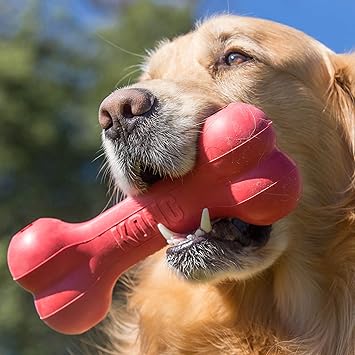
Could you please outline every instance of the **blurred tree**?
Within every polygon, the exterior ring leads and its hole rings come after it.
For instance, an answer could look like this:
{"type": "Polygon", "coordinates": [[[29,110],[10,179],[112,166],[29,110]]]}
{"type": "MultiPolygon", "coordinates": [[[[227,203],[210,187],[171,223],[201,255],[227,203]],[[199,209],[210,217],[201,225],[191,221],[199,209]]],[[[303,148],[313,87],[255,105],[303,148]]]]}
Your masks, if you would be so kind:
{"type": "Polygon", "coordinates": [[[103,69],[98,79],[97,90],[102,92],[103,96],[107,95],[109,90],[113,90],[117,87],[122,86],[136,79],[140,70],[139,65],[144,61],[143,57],[147,55],[146,50],[150,49],[155,46],[157,41],[166,38],[172,38],[191,29],[192,21],[192,9],[186,5],[185,7],[175,8],[170,6],[154,5],[149,1],[142,0],[133,2],[125,1],[123,6],[124,12],[119,17],[118,26],[110,27],[102,30],[98,32],[99,39],[102,41],[98,61],[100,62],[99,66],[103,69]]]}
{"type": "MultiPolygon", "coordinates": [[[[91,34],[81,33],[76,21],[78,15],[63,14],[57,19],[65,28],[65,34],[76,33],[75,40],[68,41],[59,33],[50,33],[45,26],[54,19],[46,11],[45,2],[35,1],[17,17],[15,24],[1,20],[10,11],[0,12],[0,253],[0,355],[47,355],[63,354],[70,339],[51,331],[36,317],[31,296],[19,288],[11,279],[6,266],[6,251],[10,236],[27,223],[41,216],[53,216],[70,221],[87,219],[100,212],[105,207],[105,188],[96,179],[100,162],[91,162],[100,146],[100,132],[96,117],[97,108],[102,98],[114,89],[119,81],[122,86],[137,76],[137,72],[128,72],[141,62],[144,49],[152,47],[157,39],[174,36],[189,29],[192,21],[191,8],[184,6],[174,7],[142,0],[138,1],[123,1],[120,7],[112,6],[117,13],[117,21],[110,21],[106,27],[93,29],[91,34]],[[139,56],[127,54],[138,51],[139,56]]],[[[100,1],[96,1],[96,6],[100,6],[100,1]]]]}

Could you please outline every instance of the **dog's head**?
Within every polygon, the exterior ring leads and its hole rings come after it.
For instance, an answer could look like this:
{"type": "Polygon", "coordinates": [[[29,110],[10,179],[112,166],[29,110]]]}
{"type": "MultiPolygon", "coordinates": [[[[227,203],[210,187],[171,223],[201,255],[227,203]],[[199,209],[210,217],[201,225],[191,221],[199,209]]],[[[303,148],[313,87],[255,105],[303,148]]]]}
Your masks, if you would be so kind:
{"type": "MultiPolygon", "coordinates": [[[[102,102],[100,109],[103,144],[115,182],[125,194],[134,195],[144,191],[156,180],[182,176],[193,168],[196,157],[197,139],[204,119],[229,103],[239,101],[252,104],[260,108],[273,120],[279,147],[293,158],[300,168],[304,184],[303,197],[296,211],[273,226],[271,234],[261,243],[249,242],[241,246],[240,239],[235,246],[217,238],[168,257],[169,264],[188,278],[246,278],[269,267],[283,254],[295,259],[309,253],[327,253],[339,221],[344,219],[354,201],[346,200],[345,188],[351,189],[351,177],[354,172],[353,138],[354,72],[354,58],[337,55],[318,42],[296,30],[264,20],[225,15],[209,19],[192,32],[171,41],[163,41],[144,63],[142,76],[134,85],[115,91],[102,102]],[[331,206],[338,206],[336,214],[331,206]]],[[[255,229],[254,233],[265,233],[264,229],[255,229]]]]}

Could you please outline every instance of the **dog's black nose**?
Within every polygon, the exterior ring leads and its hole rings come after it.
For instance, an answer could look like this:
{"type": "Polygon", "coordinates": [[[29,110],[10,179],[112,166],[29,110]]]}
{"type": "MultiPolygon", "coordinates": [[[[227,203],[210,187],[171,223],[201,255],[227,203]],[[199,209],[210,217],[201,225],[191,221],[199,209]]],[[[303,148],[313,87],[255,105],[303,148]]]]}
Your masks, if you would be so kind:
{"type": "Polygon", "coordinates": [[[137,88],[133,88],[129,89],[120,89],[115,91],[103,100],[99,109],[99,123],[103,130],[105,130],[106,134],[109,138],[115,139],[119,137],[121,131],[123,130],[128,134],[130,134],[136,125],[148,111],[150,111],[155,101],[155,97],[152,93],[145,89],[137,88]]]}

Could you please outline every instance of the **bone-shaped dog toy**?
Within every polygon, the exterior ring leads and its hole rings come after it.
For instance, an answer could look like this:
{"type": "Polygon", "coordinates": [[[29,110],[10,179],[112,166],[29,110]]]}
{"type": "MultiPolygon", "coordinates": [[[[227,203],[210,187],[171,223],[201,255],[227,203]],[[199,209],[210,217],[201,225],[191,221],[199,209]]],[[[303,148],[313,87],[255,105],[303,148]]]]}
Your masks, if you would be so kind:
{"type": "Polygon", "coordinates": [[[235,217],[252,224],[269,225],[288,214],[295,207],[300,196],[301,186],[299,173],[294,163],[275,147],[275,135],[270,122],[262,111],[250,105],[234,103],[206,119],[200,138],[197,163],[193,171],[179,179],[161,181],[152,186],[148,192],[136,197],[129,197],[90,221],[73,224],[50,218],[40,218],[21,230],[12,238],[8,252],[8,265],[14,280],[34,295],[36,309],[42,320],[55,330],[68,334],[78,334],[90,329],[105,317],[111,304],[112,290],[117,279],[126,269],[167,245],[166,241],[158,231],[158,223],[180,233],[187,233],[197,228],[203,208],[208,208],[212,218],[235,217]]]}

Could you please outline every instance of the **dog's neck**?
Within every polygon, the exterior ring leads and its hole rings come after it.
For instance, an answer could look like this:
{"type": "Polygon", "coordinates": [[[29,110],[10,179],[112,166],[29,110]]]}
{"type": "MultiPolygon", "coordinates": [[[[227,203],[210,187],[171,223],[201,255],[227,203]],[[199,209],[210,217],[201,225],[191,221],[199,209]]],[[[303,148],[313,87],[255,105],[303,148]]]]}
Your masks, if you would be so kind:
{"type": "Polygon", "coordinates": [[[241,282],[230,281],[216,286],[224,298],[224,305],[229,306],[230,317],[234,317],[235,324],[239,330],[248,329],[263,329],[267,333],[271,330],[280,343],[286,342],[288,350],[303,354],[343,354],[342,349],[352,349],[354,338],[353,330],[355,325],[355,316],[351,313],[354,306],[354,291],[351,291],[351,270],[334,269],[333,262],[327,262],[326,257],[304,263],[307,255],[297,253],[292,255],[284,255],[274,267],[253,279],[241,282]],[[321,277],[322,273],[318,272],[320,268],[328,271],[328,278],[321,277]],[[298,345],[293,349],[293,343],[298,345]],[[311,353],[309,349],[317,351],[311,353]]]}
{"type": "MultiPolygon", "coordinates": [[[[354,333],[354,318],[352,313],[354,308],[355,297],[353,288],[354,249],[350,244],[350,239],[355,237],[354,230],[344,231],[340,225],[328,229],[328,233],[333,234],[333,240],[341,229],[343,234],[342,242],[337,245],[327,245],[332,252],[328,254],[326,250],[322,250],[318,253],[314,252],[314,246],[307,248],[307,244],[312,238],[312,228],[305,228],[304,234],[311,233],[299,239],[299,245],[292,246],[292,253],[285,253],[274,266],[252,279],[245,281],[228,281],[217,286],[218,291],[224,296],[224,304],[229,306],[238,328],[243,329],[259,327],[272,332],[281,342],[286,341],[291,352],[296,350],[292,345],[293,340],[297,347],[297,353],[314,354],[343,354],[348,353],[343,349],[351,349],[353,345],[354,333]]],[[[324,239],[330,239],[331,235],[324,235],[324,239]]]]}

